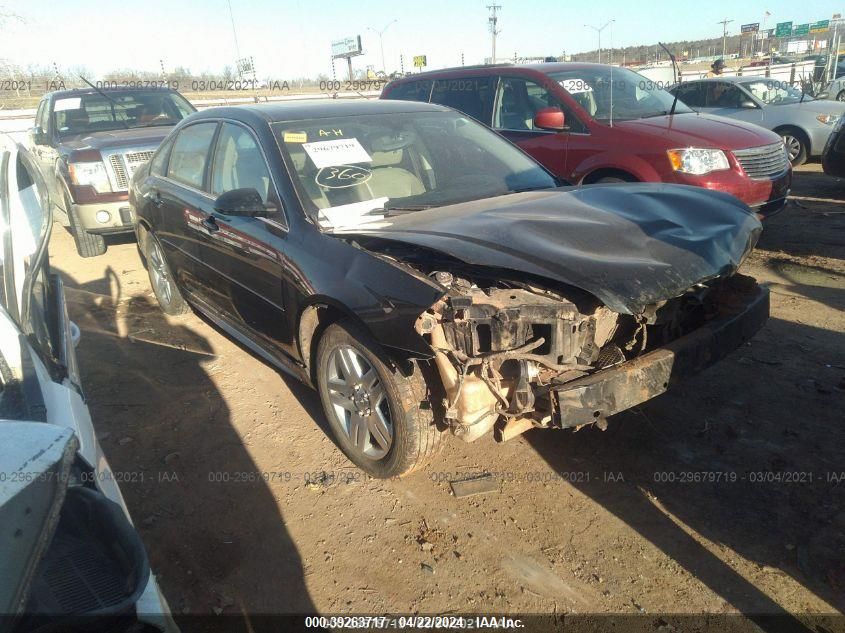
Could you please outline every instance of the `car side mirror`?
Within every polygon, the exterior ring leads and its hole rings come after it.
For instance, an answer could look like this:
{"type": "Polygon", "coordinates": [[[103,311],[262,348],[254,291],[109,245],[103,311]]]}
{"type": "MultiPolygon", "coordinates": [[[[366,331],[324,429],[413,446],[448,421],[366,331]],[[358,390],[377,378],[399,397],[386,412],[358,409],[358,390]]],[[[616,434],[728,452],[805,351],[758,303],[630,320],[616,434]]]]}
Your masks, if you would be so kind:
{"type": "Polygon", "coordinates": [[[39,124],[31,128],[30,131],[34,144],[47,144],[47,139],[46,134],[39,124]]]}
{"type": "Polygon", "coordinates": [[[271,205],[265,204],[261,196],[255,188],[239,188],[222,193],[214,202],[214,209],[223,215],[253,217],[265,217],[272,214],[277,210],[271,205]]]}
{"type": "Polygon", "coordinates": [[[536,129],[540,129],[554,131],[561,131],[566,130],[564,113],[559,108],[553,107],[539,109],[535,114],[533,122],[536,129]]]}
{"type": "Polygon", "coordinates": [[[739,107],[743,109],[752,109],[757,108],[757,106],[752,100],[748,99],[744,99],[739,103],[739,107]]]}

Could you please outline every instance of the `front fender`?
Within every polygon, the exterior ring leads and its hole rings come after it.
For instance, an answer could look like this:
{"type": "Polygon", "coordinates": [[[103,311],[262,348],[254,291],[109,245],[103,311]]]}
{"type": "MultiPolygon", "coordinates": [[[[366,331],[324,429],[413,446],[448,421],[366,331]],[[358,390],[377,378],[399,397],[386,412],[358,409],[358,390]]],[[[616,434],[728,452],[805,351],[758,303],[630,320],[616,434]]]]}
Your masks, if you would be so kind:
{"type": "Polygon", "coordinates": [[[660,182],[664,180],[657,171],[648,161],[624,151],[616,150],[610,150],[589,157],[576,167],[573,173],[573,179],[580,184],[587,176],[599,170],[609,169],[629,173],[641,182],[660,182]]]}
{"type": "Polygon", "coordinates": [[[315,232],[304,240],[301,253],[311,284],[299,306],[296,317],[297,331],[301,317],[309,307],[322,304],[339,311],[363,326],[384,347],[406,355],[426,358],[432,355],[431,348],[414,328],[417,318],[443,296],[444,289],[411,267],[370,252],[347,240],[315,232]]]}

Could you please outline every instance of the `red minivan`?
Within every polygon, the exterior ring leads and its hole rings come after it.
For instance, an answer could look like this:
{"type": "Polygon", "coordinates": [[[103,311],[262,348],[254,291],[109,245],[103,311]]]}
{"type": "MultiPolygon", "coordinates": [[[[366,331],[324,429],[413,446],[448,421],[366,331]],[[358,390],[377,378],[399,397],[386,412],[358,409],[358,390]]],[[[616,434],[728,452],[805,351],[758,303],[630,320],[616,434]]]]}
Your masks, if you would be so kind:
{"type": "Polygon", "coordinates": [[[656,82],[626,68],[584,63],[543,63],[526,65],[485,65],[419,73],[389,83],[380,98],[431,102],[455,108],[489,126],[512,141],[562,179],[572,184],[628,181],[661,182],[700,186],[732,194],[753,208],[762,219],[784,208],[791,181],[791,167],[779,135],[756,125],[697,112],[677,101],[656,82]]]}

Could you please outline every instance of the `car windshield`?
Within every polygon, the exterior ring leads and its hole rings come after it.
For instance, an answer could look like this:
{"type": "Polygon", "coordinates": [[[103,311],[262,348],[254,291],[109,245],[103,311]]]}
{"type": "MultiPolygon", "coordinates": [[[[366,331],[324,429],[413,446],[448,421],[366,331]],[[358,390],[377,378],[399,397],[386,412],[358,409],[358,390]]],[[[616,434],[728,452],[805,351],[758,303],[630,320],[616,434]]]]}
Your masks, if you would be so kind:
{"type": "MultiPolygon", "coordinates": [[[[802,91],[780,81],[774,81],[767,79],[745,83],[744,86],[752,95],[767,105],[779,105],[802,102],[802,91]]],[[[803,94],[803,101],[812,101],[813,99],[810,95],[803,94]]]]}
{"type": "Polygon", "coordinates": [[[61,137],[96,132],[143,127],[172,126],[196,110],[179,94],[173,92],[160,90],[126,92],[110,91],[57,98],[53,105],[56,129],[61,137]]]}
{"type": "Polygon", "coordinates": [[[305,209],[324,228],[342,228],[380,220],[388,216],[515,192],[556,187],[556,181],[542,167],[508,142],[471,119],[456,112],[415,112],[326,118],[273,124],[273,129],[305,209]]]}
{"type": "MultiPolygon", "coordinates": [[[[671,111],[675,97],[661,87],[672,83],[652,80],[628,69],[609,66],[601,66],[550,73],[550,77],[557,82],[594,118],[600,121],[609,120],[612,114],[613,120],[631,120],[666,115],[671,111]]],[[[694,112],[687,106],[678,101],[673,111],[677,114],[694,112]]]]}

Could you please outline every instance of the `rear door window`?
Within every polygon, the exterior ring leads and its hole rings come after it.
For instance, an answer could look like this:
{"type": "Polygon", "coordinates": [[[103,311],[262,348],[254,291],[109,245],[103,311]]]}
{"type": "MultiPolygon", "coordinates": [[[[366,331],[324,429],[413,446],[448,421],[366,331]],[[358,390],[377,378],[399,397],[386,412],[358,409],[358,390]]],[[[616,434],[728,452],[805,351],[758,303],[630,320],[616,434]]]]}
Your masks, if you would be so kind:
{"type": "Polygon", "coordinates": [[[205,170],[208,161],[209,151],[217,126],[217,122],[211,122],[191,125],[181,130],[175,140],[170,156],[167,173],[169,178],[175,181],[200,190],[203,190],[205,170]]]}
{"type": "Polygon", "coordinates": [[[744,94],[740,88],[732,84],[725,82],[708,82],[705,98],[706,107],[715,108],[740,108],[739,104],[743,100],[744,94]]]}
{"type": "Polygon", "coordinates": [[[173,145],[173,138],[171,137],[160,146],[151,162],[150,170],[151,174],[158,176],[164,176],[166,172],[167,161],[169,153],[173,145]]]}
{"type": "Polygon", "coordinates": [[[677,95],[679,100],[688,106],[695,108],[698,107],[705,107],[705,102],[703,96],[702,84],[698,82],[692,82],[688,83],[684,83],[676,87],[672,92],[677,95]]]}
{"type": "Polygon", "coordinates": [[[462,112],[489,126],[491,121],[496,80],[490,77],[469,77],[467,78],[439,79],[435,82],[431,96],[431,102],[453,108],[462,112]]]}
{"type": "Polygon", "coordinates": [[[431,94],[433,82],[432,80],[411,80],[402,83],[391,89],[385,96],[386,99],[428,102],[431,94]]]}

